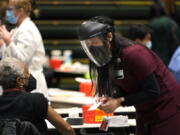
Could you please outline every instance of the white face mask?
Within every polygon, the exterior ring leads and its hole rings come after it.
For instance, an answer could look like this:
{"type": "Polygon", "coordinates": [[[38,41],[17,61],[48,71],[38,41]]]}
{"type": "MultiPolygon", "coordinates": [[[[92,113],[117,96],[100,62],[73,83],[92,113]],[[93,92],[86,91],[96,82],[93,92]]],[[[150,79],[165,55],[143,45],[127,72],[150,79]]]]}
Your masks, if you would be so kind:
{"type": "Polygon", "coordinates": [[[152,48],[152,42],[150,41],[148,42],[147,42],[145,46],[150,49],[152,48]]]}

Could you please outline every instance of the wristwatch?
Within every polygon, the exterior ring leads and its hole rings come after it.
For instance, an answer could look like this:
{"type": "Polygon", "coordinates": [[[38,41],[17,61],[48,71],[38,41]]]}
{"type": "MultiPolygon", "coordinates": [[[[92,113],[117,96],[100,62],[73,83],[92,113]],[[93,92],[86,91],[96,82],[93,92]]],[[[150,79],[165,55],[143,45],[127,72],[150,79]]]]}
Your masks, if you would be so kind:
{"type": "Polygon", "coordinates": [[[125,101],[125,98],[123,97],[120,98],[122,103],[123,102],[125,101]]]}

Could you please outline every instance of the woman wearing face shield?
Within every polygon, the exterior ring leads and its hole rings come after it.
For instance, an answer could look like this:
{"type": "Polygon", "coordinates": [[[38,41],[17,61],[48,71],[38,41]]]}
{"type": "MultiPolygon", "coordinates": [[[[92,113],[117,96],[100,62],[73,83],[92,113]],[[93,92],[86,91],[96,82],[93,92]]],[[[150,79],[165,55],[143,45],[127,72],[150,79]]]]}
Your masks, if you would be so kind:
{"type": "Polygon", "coordinates": [[[136,109],[136,113],[137,115],[136,119],[137,125],[136,135],[161,135],[159,134],[168,135],[172,134],[175,135],[179,135],[180,131],[179,127],[180,121],[180,86],[157,55],[152,51],[146,47],[138,44],[135,44],[129,40],[115,34],[114,29],[110,23],[106,23],[106,18],[100,16],[95,19],[91,19],[82,23],[79,28],[78,33],[79,38],[83,49],[89,58],[90,60],[90,74],[92,81],[96,87],[96,94],[98,97],[97,101],[102,103],[99,108],[103,110],[107,113],[113,112],[117,107],[122,106],[129,106],[133,105],[136,109]]]}

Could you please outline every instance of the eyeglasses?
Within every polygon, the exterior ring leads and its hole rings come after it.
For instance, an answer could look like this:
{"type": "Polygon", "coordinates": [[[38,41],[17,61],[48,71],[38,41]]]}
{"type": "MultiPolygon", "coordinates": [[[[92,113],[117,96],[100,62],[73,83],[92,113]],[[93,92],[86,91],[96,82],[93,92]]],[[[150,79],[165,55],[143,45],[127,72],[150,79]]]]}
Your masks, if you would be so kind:
{"type": "Polygon", "coordinates": [[[23,79],[28,80],[30,78],[28,77],[21,76],[20,78],[23,79]]]}
{"type": "Polygon", "coordinates": [[[21,79],[28,80],[30,79],[26,77],[21,77],[21,79]]]}
{"type": "Polygon", "coordinates": [[[21,8],[22,7],[7,7],[6,10],[12,11],[13,10],[21,8]]]}

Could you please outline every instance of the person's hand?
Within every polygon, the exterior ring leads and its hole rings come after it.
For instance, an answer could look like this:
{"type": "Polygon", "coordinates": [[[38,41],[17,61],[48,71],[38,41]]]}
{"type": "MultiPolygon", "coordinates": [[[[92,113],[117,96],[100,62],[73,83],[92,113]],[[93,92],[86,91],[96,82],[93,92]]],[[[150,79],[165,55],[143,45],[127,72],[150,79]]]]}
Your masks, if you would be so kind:
{"type": "Polygon", "coordinates": [[[5,45],[9,45],[11,42],[11,33],[7,30],[5,26],[4,25],[0,27],[0,39],[1,39],[7,44],[5,45]]]}
{"type": "Polygon", "coordinates": [[[103,103],[99,106],[100,109],[107,113],[111,113],[114,112],[117,107],[121,106],[121,101],[122,103],[121,98],[109,98],[105,97],[107,98],[104,97],[102,98],[100,98],[99,101],[103,103]]]}
{"type": "Polygon", "coordinates": [[[104,103],[108,101],[107,100],[110,98],[106,97],[96,97],[95,102],[96,100],[96,103],[100,102],[104,103]]]}

